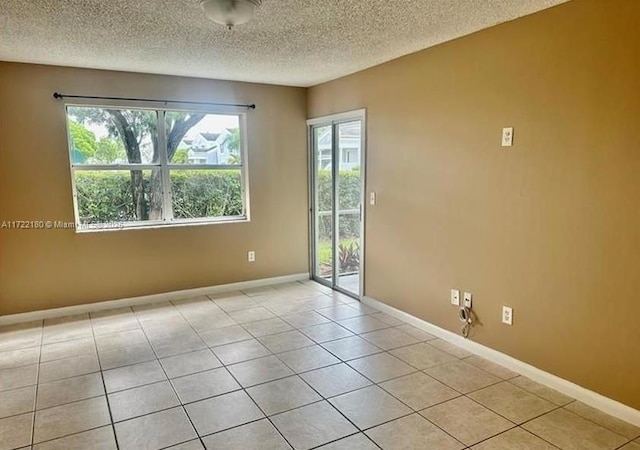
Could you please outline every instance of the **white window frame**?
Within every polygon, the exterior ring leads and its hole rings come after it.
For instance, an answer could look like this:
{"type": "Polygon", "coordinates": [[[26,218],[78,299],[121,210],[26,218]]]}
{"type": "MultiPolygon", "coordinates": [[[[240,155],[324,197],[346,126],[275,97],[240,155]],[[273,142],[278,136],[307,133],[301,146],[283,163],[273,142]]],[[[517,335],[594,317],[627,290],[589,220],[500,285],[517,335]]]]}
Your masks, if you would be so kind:
{"type": "Polygon", "coordinates": [[[75,221],[75,229],[77,233],[103,231],[162,228],[167,227],[203,225],[241,223],[250,222],[250,208],[247,123],[247,112],[242,108],[228,107],[220,109],[197,105],[182,105],[173,101],[171,106],[152,104],[142,101],[134,101],[102,100],[98,103],[90,99],[86,101],[74,99],[74,102],[64,102],[64,112],[67,137],[67,152],[69,160],[75,221]],[[126,109],[147,110],[157,113],[157,134],[160,163],[138,164],[74,164],[72,157],[72,144],[68,112],[68,107],[80,107],[110,109],[126,109]],[[116,224],[84,224],[80,223],[75,176],[76,171],[154,170],[160,167],[163,192],[163,220],[129,221],[116,224]],[[240,130],[240,165],[184,164],[172,164],[167,161],[166,145],[165,114],[169,112],[181,112],[220,115],[237,116],[240,130]],[[239,216],[183,219],[173,217],[170,187],[170,170],[239,170],[241,175],[241,191],[243,207],[243,214],[239,216]]]}

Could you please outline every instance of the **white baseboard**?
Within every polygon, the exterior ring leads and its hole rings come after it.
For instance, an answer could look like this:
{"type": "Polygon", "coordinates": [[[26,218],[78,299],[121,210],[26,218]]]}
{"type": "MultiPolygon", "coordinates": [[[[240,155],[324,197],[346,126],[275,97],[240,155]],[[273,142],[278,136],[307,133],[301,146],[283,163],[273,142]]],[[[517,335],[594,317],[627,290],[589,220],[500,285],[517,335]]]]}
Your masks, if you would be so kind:
{"type": "Polygon", "coordinates": [[[459,335],[439,327],[370,297],[364,296],[363,303],[399,319],[488,360],[498,364],[593,407],[636,426],[640,426],[640,411],[547,372],[500,352],[470,340],[466,339],[459,335]]]}
{"type": "Polygon", "coordinates": [[[4,325],[58,317],[136,305],[162,302],[170,300],[176,300],[196,297],[209,294],[215,294],[285,283],[307,280],[310,278],[308,272],[290,275],[246,281],[214,286],[190,289],[115,300],[98,302],[87,304],[22,313],[0,316],[0,325],[4,325]]]}

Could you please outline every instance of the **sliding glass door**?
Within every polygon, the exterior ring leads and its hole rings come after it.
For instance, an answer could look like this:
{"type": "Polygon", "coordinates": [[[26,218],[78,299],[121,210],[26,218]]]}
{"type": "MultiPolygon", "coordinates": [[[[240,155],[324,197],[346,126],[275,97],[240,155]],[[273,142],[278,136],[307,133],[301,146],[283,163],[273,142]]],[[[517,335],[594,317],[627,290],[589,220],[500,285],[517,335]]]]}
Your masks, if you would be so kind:
{"type": "Polygon", "coordinates": [[[317,279],[333,286],[334,274],[334,246],[333,242],[334,218],[334,188],[333,151],[332,147],[333,137],[333,127],[329,125],[312,127],[314,158],[314,184],[313,188],[314,196],[312,210],[314,214],[313,219],[314,226],[313,241],[315,250],[313,276],[317,279]]]}
{"type": "Polygon", "coordinates": [[[311,231],[312,275],[314,279],[342,292],[358,298],[362,295],[363,213],[364,149],[364,114],[359,112],[310,121],[311,171],[311,231]]]}

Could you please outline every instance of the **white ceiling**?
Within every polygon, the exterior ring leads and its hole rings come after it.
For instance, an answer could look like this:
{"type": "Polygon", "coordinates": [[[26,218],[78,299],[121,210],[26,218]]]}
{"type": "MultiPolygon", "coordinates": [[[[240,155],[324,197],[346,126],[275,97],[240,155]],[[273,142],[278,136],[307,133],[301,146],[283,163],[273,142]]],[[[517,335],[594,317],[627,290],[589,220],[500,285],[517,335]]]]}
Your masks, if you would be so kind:
{"type": "Polygon", "coordinates": [[[208,20],[201,10],[197,0],[0,0],[0,60],[236,80],[300,86],[309,86],[340,77],[455,38],[562,3],[567,0],[264,0],[253,21],[231,31],[208,20]]]}

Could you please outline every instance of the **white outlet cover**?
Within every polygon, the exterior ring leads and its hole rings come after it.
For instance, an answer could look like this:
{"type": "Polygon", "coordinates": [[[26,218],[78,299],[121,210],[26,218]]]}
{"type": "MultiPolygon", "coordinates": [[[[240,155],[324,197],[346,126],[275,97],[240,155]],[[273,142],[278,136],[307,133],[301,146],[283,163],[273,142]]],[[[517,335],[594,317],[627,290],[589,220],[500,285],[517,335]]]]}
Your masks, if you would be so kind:
{"type": "Polygon", "coordinates": [[[249,251],[248,254],[248,261],[251,262],[255,262],[255,251],[249,251]]]}
{"type": "Polygon", "coordinates": [[[502,323],[506,324],[511,326],[513,323],[513,310],[512,308],[507,306],[503,306],[502,313],[502,323]]]}
{"type": "Polygon", "coordinates": [[[452,289],[451,292],[451,304],[457,306],[461,305],[460,304],[460,291],[458,290],[452,289]]]}
{"type": "Polygon", "coordinates": [[[472,306],[472,294],[468,292],[465,292],[464,295],[464,306],[468,308],[471,308],[472,306]]]}
{"type": "Polygon", "coordinates": [[[502,131],[502,146],[505,147],[511,147],[513,144],[513,140],[514,128],[512,127],[504,127],[502,131]]]}
{"type": "Polygon", "coordinates": [[[371,192],[370,195],[370,205],[374,206],[375,204],[376,206],[376,194],[375,192],[371,192]]]}

